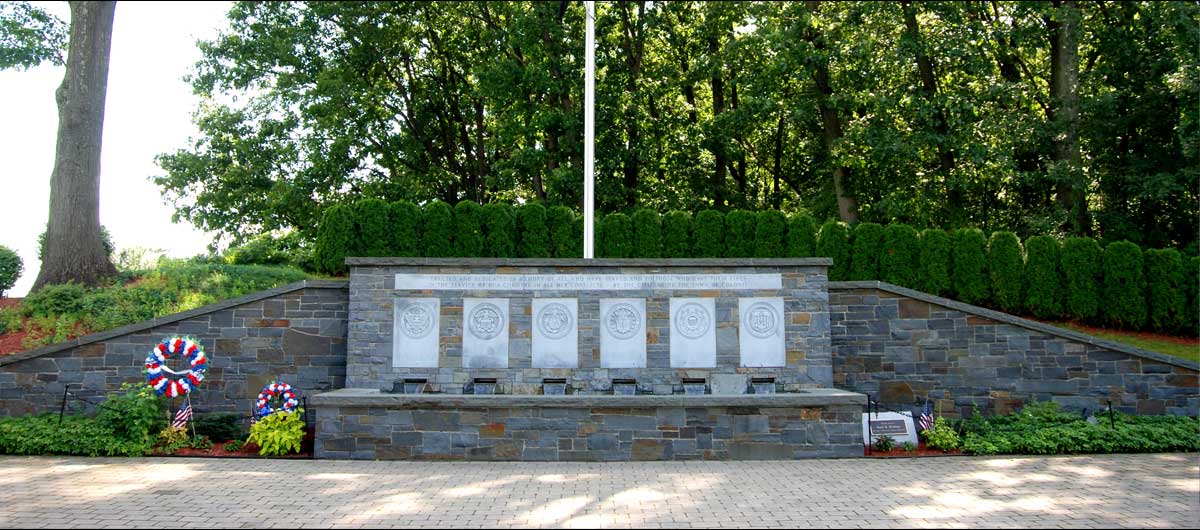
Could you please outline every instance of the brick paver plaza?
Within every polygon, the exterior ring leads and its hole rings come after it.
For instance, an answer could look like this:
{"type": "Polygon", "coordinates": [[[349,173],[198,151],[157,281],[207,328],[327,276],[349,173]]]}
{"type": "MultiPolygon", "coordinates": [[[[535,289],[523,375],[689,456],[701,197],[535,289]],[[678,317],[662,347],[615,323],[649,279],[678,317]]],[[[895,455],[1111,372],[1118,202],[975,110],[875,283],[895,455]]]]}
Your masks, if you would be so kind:
{"type": "Polygon", "coordinates": [[[1161,454],[1027,458],[958,457],[890,460],[827,460],[780,462],[546,463],[442,463],[165,458],[144,459],[0,457],[0,527],[152,527],[169,528],[222,527],[617,527],[687,528],[692,527],[1197,527],[1200,523],[1200,456],[1193,454],[1161,454]]]}

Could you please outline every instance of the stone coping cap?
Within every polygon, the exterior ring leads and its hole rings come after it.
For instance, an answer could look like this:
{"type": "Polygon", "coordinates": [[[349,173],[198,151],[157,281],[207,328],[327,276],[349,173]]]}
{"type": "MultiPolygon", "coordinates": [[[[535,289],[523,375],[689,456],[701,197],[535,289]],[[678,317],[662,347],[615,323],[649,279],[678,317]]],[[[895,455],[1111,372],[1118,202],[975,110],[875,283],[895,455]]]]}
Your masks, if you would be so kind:
{"type": "Polygon", "coordinates": [[[828,283],[829,290],[875,289],[911,298],[971,314],[1010,325],[1061,338],[1089,344],[1133,356],[1145,358],[1165,364],[1193,370],[1200,371],[1200,363],[1107,340],[1091,335],[1019,317],[1009,314],[963,303],[880,281],[842,281],[828,283]]]}
{"type": "Polygon", "coordinates": [[[352,266],[418,266],[533,267],[541,266],[556,267],[713,267],[717,266],[730,267],[789,267],[793,266],[816,267],[830,267],[833,262],[831,258],[723,258],[651,259],[614,259],[610,258],[592,259],[566,258],[433,258],[411,257],[347,257],[345,263],[352,266]]]}
{"type": "Polygon", "coordinates": [[[348,280],[303,280],[293,283],[252,293],[239,297],[225,300],[209,305],[88,335],[74,339],[10,355],[0,356],[0,366],[11,364],[77,347],[107,340],[124,335],[132,334],[195,317],[259,301],[306,288],[321,289],[348,289],[348,280]]]}
{"type": "Polygon", "coordinates": [[[724,395],[639,395],[634,396],[593,394],[555,395],[480,395],[454,394],[402,394],[384,393],[380,389],[346,388],[318,394],[308,400],[314,406],[361,407],[399,407],[414,406],[444,408],[506,408],[519,407],[552,408],[605,407],[623,408],[644,407],[798,407],[840,405],[866,405],[867,395],[833,388],[814,388],[795,393],[724,395]]]}

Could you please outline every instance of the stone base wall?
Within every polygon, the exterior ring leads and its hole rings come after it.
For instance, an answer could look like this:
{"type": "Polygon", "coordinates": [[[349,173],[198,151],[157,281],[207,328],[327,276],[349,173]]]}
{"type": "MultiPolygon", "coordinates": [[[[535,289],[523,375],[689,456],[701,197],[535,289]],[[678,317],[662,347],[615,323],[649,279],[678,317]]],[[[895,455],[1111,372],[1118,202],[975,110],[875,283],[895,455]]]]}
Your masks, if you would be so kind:
{"type": "Polygon", "coordinates": [[[1196,416],[1200,407],[1200,385],[1196,363],[1098,339],[1094,337],[879,282],[835,282],[830,284],[830,308],[835,387],[867,394],[892,408],[909,407],[929,399],[947,416],[966,416],[977,406],[982,413],[1007,414],[1029,402],[1053,400],[1067,409],[1096,411],[1111,404],[1115,410],[1132,414],[1171,414],[1196,416]]]}
{"type": "MultiPolygon", "coordinates": [[[[160,319],[149,321],[14,355],[0,357],[0,415],[20,415],[59,410],[66,384],[72,393],[97,402],[125,383],[145,382],[144,360],[156,343],[172,336],[189,336],[198,340],[211,360],[205,379],[191,399],[196,411],[227,411],[248,412],[262,387],[277,378],[290,384],[306,397],[320,391],[342,388],[345,384],[347,300],[346,282],[326,281],[307,281],[261,292],[160,319]]],[[[179,371],[187,362],[171,358],[167,366],[179,371]]],[[[68,402],[72,410],[86,408],[86,403],[73,399],[68,402]]]]}
{"type": "MultiPolygon", "coordinates": [[[[842,397],[825,404],[797,404],[782,400],[728,400],[726,406],[718,399],[656,401],[648,397],[594,400],[580,395],[574,405],[565,399],[549,406],[535,399],[548,396],[530,396],[523,400],[499,399],[489,404],[486,399],[520,396],[479,396],[463,402],[432,395],[413,402],[402,396],[390,396],[398,402],[387,405],[379,399],[343,400],[337,405],[318,397],[315,454],[317,458],[412,460],[585,461],[790,459],[863,456],[861,425],[864,395],[842,393],[842,397]]],[[[349,388],[334,395],[362,391],[349,388]]]]}

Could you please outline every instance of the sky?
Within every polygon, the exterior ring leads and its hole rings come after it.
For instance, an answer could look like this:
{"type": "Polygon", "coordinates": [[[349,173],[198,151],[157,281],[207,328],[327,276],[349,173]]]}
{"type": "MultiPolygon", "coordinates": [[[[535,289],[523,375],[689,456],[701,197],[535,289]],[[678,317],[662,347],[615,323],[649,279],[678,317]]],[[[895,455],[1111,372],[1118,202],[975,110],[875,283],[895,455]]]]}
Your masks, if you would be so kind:
{"type": "MultiPolygon", "coordinates": [[[[213,237],[187,223],[172,224],[173,208],[164,202],[161,191],[149,178],[162,173],[153,160],[156,155],[186,147],[198,132],[190,119],[199,101],[183,78],[201,57],[195,41],[213,38],[225,24],[225,14],[231,2],[118,2],[115,14],[101,154],[100,199],[100,222],[110,231],[117,249],[138,247],[163,250],[168,256],[185,257],[203,253],[213,237]]],[[[50,177],[54,162],[58,119],[54,95],[66,68],[47,64],[28,70],[0,70],[0,224],[0,244],[17,251],[24,262],[24,274],[5,296],[20,297],[28,292],[40,268],[36,247],[37,237],[44,229],[48,214],[50,177]]],[[[69,22],[67,2],[33,2],[69,22]]]]}

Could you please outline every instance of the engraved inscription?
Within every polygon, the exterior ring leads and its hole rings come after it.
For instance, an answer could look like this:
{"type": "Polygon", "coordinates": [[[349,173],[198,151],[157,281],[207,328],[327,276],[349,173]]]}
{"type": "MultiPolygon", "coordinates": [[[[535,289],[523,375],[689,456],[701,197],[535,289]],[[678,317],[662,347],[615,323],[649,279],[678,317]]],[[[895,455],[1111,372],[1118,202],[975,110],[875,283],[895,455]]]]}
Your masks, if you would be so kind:
{"type": "Polygon", "coordinates": [[[468,328],[472,335],[480,339],[485,340],[492,339],[500,334],[505,324],[503,315],[498,307],[492,303],[484,302],[477,305],[472,311],[468,317],[468,328]]]}
{"type": "Polygon", "coordinates": [[[757,274],[396,274],[395,290],[470,290],[503,291],[588,290],[757,290],[782,288],[782,276],[778,273],[757,274]]]}
{"type": "Polygon", "coordinates": [[[743,324],[749,333],[755,337],[760,338],[767,338],[777,333],[781,318],[774,307],[764,302],[759,302],[752,305],[750,309],[746,312],[745,322],[743,324]]]}
{"type": "Polygon", "coordinates": [[[696,339],[705,335],[709,330],[711,326],[712,320],[711,316],[705,307],[697,303],[692,302],[686,304],[678,310],[675,318],[674,325],[675,330],[684,337],[691,339],[696,339]]]}
{"type": "Polygon", "coordinates": [[[428,307],[420,304],[411,304],[404,309],[399,317],[400,328],[403,334],[408,337],[414,339],[420,339],[426,336],[432,331],[434,319],[428,307]]]}
{"type": "Polygon", "coordinates": [[[624,340],[634,337],[641,330],[641,318],[637,310],[632,304],[626,303],[620,303],[613,306],[605,317],[609,333],[616,338],[624,340]]]}
{"type": "Polygon", "coordinates": [[[574,325],[574,320],[570,312],[566,306],[560,303],[554,302],[544,306],[537,316],[535,320],[539,330],[546,337],[552,339],[560,339],[566,336],[572,329],[574,325]]]}

